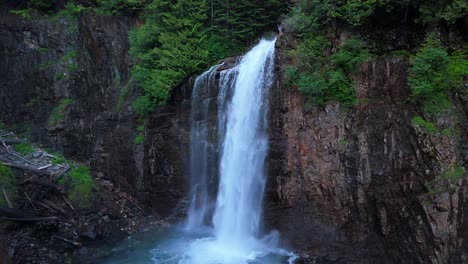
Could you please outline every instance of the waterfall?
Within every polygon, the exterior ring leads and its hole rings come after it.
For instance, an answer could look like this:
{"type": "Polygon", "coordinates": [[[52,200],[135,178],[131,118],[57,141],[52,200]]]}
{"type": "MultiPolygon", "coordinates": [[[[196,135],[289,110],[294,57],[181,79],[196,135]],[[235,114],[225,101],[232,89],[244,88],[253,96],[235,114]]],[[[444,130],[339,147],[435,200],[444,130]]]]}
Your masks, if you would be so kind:
{"type": "Polygon", "coordinates": [[[122,248],[133,253],[122,260],[120,254],[106,263],[202,264],[293,264],[298,257],[294,253],[279,247],[279,232],[261,233],[262,215],[262,204],[266,180],[265,169],[265,160],[268,149],[268,94],[273,81],[275,40],[262,40],[230,69],[220,71],[220,65],[214,66],[195,79],[191,101],[190,162],[188,168],[190,183],[188,217],[183,228],[176,226],[147,234],[151,236],[146,245],[129,238],[122,248]],[[128,243],[134,245],[134,251],[130,247],[128,243]]]}
{"type": "MultiPolygon", "coordinates": [[[[267,116],[268,104],[266,95],[272,83],[274,60],[274,54],[275,40],[271,41],[262,40],[258,45],[245,55],[239,65],[231,71],[236,71],[236,74],[227,73],[226,76],[235,78],[235,81],[230,82],[234,87],[231,101],[226,110],[225,132],[220,163],[220,180],[215,212],[213,220],[216,237],[220,243],[227,243],[234,247],[244,247],[248,241],[254,239],[258,234],[261,218],[262,201],[265,183],[264,164],[268,146],[267,127],[267,116]]],[[[220,88],[224,87],[222,82],[220,88]]]]}
{"type": "Polygon", "coordinates": [[[214,159],[214,148],[210,147],[209,138],[210,127],[208,122],[209,116],[208,117],[211,101],[211,88],[214,84],[214,76],[220,64],[212,67],[207,71],[196,78],[193,88],[191,101],[192,105],[191,114],[190,154],[190,206],[188,212],[188,217],[186,227],[189,230],[195,230],[205,226],[210,215],[210,210],[212,206],[209,197],[209,182],[212,177],[212,167],[216,166],[214,159]]]}
{"type": "Polygon", "coordinates": [[[220,72],[217,99],[217,140],[211,140],[212,144],[217,144],[218,155],[217,159],[210,158],[214,149],[209,147],[208,122],[208,112],[211,102],[206,95],[215,79],[216,72],[219,66],[214,66],[196,79],[192,99],[191,164],[191,203],[187,225],[188,229],[194,230],[208,224],[207,218],[212,214],[213,231],[210,236],[194,241],[188,251],[188,263],[246,263],[256,259],[258,252],[265,252],[266,248],[277,245],[265,245],[260,233],[262,214],[262,204],[266,179],[264,164],[268,148],[268,93],[273,81],[275,40],[261,40],[259,44],[249,51],[234,68],[220,72]],[[213,178],[209,171],[209,166],[215,166],[213,160],[218,160],[219,182],[216,199],[210,199],[210,191],[208,181],[213,178]],[[214,214],[212,209],[215,205],[214,214]]]}

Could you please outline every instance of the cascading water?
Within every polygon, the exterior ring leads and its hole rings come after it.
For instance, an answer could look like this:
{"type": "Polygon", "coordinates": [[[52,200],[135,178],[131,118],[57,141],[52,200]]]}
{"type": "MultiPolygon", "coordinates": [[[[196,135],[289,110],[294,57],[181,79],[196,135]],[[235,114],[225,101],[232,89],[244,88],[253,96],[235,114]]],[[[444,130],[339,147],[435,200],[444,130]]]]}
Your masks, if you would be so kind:
{"type": "Polygon", "coordinates": [[[209,264],[255,264],[294,263],[295,255],[278,247],[278,236],[276,231],[262,237],[260,230],[262,215],[262,203],[266,179],[264,164],[268,148],[268,93],[273,80],[275,40],[261,40],[259,44],[249,51],[235,67],[220,72],[218,88],[215,84],[219,66],[215,66],[198,77],[195,82],[192,96],[190,172],[191,179],[190,206],[188,212],[188,218],[183,229],[169,229],[152,237],[156,242],[149,242],[150,250],[139,244],[136,248],[137,253],[124,260],[114,258],[110,263],[209,264]],[[216,116],[208,114],[216,108],[218,112],[216,116]],[[219,181],[218,187],[212,183],[219,181]],[[148,260],[148,251],[152,254],[148,260]]]}
{"type": "Polygon", "coordinates": [[[265,96],[271,84],[274,64],[274,54],[275,40],[270,41],[262,40],[256,47],[246,54],[235,70],[237,71],[232,99],[227,111],[227,120],[220,164],[220,180],[214,220],[215,235],[219,243],[227,244],[231,247],[242,248],[258,235],[262,208],[262,201],[265,182],[264,163],[268,146],[267,131],[267,114],[268,104],[265,96]]]}
{"type": "Polygon", "coordinates": [[[210,215],[210,210],[212,207],[212,203],[209,198],[209,193],[210,179],[214,177],[211,173],[212,167],[216,166],[214,159],[214,149],[210,145],[209,140],[210,128],[208,124],[208,116],[211,100],[210,88],[214,85],[216,71],[220,65],[217,65],[212,67],[207,71],[196,78],[193,89],[192,94],[191,128],[190,143],[190,180],[191,192],[190,196],[191,200],[186,227],[189,231],[204,227],[207,223],[207,220],[210,215]]]}
{"type": "Polygon", "coordinates": [[[264,163],[268,147],[267,125],[268,109],[267,95],[273,79],[275,40],[263,40],[249,52],[243,58],[235,68],[220,72],[218,100],[218,141],[220,145],[219,184],[215,211],[213,217],[213,232],[212,237],[202,238],[190,244],[187,263],[245,263],[257,260],[259,256],[266,255],[277,246],[273,234],[267,239],[261,239],[259,233],[262,211],[262,202],[265,184],[264,163]]]}

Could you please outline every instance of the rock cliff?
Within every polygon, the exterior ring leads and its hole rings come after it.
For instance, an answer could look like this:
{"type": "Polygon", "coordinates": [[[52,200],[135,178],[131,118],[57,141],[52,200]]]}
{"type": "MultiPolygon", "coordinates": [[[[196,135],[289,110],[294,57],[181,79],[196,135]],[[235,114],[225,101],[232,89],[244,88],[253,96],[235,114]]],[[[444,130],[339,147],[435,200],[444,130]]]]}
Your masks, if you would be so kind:
{"type": "MultiPolygon", "coordinates": [[[[278,79],[271,92],[269,175],[265,206],[266,227],[277,229],[292,248],[308,253],[311,259],[321,263],[460,263],[468,261],[468,206],[466,177],[448,179],[441,176],[457,166],[468,167],[467,100],[455,94],[451,97],[457,115],[440,118],[438,122],[449,124],[454,130],[448,134],[431,134],[412,124],[412,118],[422,111],[407,100],[410,92],[407,83],[408,58],[402,57],[384,57],[364,63],[355,77],[359,102],[356,107],[345,109],[333,102],[321,108],[307,107],[304,95],[287,85],[281,76],[287,42],[285,37],[278,45],[278,79]]],[[[189,149],[191,78],[175,90],[168,105],[156,109],[146,123],[144,145],[135,145],[133,141],[136,134],[137,120],[130,103],[137,92],[128,80],[132,63],[129,57],[128,29],[140,22],[136,18],[102,16],[87,12],[75,18],[62,18],[54,22],[44,18],[27,21],[9,13],[6,7],[0,11],[0,120],[35,140],[65,153],[67,157],[89,163],[95,177],[109,178],[117,185],[132,192],[138,199],[163,215],[171,215],[177,206],[184,207],[189,149]],[[65,99],[70,99],[65,107],[59,108],[65,99]]]]}

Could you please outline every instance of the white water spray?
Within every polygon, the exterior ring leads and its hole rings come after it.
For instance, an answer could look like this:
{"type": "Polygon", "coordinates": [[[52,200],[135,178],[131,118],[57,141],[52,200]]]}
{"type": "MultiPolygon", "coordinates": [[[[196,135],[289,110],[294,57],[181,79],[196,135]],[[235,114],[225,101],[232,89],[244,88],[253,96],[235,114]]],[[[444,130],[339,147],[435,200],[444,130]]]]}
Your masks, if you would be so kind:
{"type": "Polygon", "coordinates": [[[185,263],[201,264],[210,263],[245,263],[256,260],[271,253],[271,249],[276,247],[277,240],[275,234],[263,239],[259,236],[262,214],[262,204],[266,179],[264,164],[268,148],[268,93],[273,81],[275,40],[263,40],[243,57],[239,64],[235,68],[223,71],[220,75],[218,102],[218,141],[221,147],[219,170],[219,184],[215,211],[213,217],[214,236],[197,240],[190,245],[185,263]]]}
{"type": "Polygon", "coordinates": [[[228,244],[232,247],[240,248],[245,247],[247,241],[257,238],[261,221],[262,201],[265,183],[264,162],[268,148],[267,125],[267,116],[268,104],[266,96],[272,82],[274,62],[274,54],[275,40],[270,41],[262,40],[259,44],[246,54],[236,69],[237,73],[232,100],[227,110],[227,121],[220,165],[220,180],[214,219],[215,234],[218,242],[228,244]]]}

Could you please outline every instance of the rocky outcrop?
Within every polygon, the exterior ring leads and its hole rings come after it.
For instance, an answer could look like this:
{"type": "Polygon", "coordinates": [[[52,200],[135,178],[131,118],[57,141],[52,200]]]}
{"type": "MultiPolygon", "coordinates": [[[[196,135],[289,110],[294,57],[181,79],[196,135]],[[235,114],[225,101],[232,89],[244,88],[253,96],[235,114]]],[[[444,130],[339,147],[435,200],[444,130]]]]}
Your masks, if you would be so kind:
{"type": "MultiPolygon", "coordinates": [[[[465,217],[467,182],[464,176],[451,180],[444,179],[443,173],[467,162],[462,150],[467,147],[464,133],[445,136],[441,134],[431,135],[413,125],[411,119],[420,113],[414,105],[408,102],[409,89],[406,80],[408,63],[406,58],[394,59],[388,58],[364,63],[356,77],[359,103],[357,107],[343,110],[338,103],[331,103],[324,107],[307,110],[304,96],[280,81],[273,95],[272,106],[271,135],[270,184],[266,217],[270,225],[277,228],[294,247],[311,253],[318,260],[335,263],[460,263],[466,260],[466,238],[465,230],[468,223],[465,217]]],[[[458,107],[457,114],[463,117],[457,126],[451,117],[442,118],[439,122],[452,122],[451,126],[455,129],[466,123],[466,116],[458,107]]]]}
{"type": "Polygon", "coordinates": [[[128,190],[133,190],[142,174],[143,150],[139,147],[134,145],[133,140],[136,134],[137,118],[131,107],[132,87],[128,82],[131,65],[129,54],[128,30],[137,22],[135,18],[100,16],[88,11],[75,17],[38,17],[31,20],[25,20],[8,12],[9,8],[2,8],[0,22],[0,34],[2,38],[0,46],[0,103],[0,120],[18,132],[22,132],[32,140],[41,142],[47,146],[62,152],[69,158],[90,164],[96,176],[112,179],[117,185],[128,190]]]}

